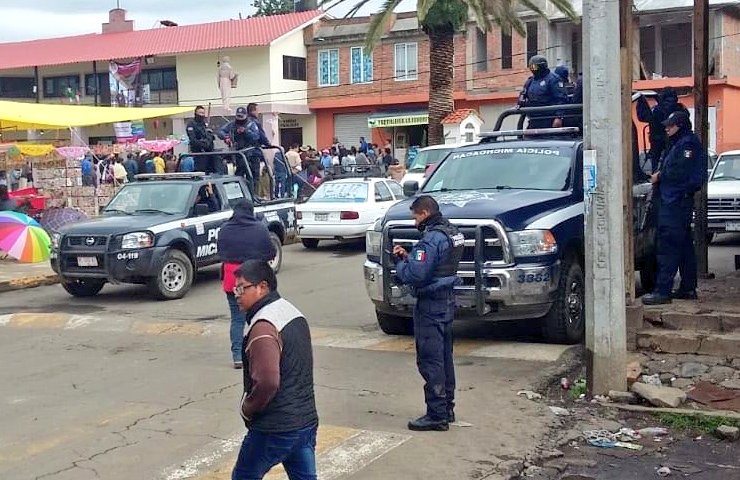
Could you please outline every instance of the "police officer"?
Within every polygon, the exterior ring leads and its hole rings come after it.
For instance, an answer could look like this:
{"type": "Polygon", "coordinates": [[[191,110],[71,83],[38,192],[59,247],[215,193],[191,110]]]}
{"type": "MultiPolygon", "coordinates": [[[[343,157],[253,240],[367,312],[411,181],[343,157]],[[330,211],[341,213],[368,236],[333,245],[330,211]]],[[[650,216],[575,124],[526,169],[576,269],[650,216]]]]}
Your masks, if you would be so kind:
{"type": "Polygon", "coordinates": [[[691,229],[694,195],[701,187],[706,178],[706,162],[704,151],[699,139],[692,131],[689,117],[687,113],[680,111],[671,114],[663,123],[671,145],[662,160],[659,170],[651,176],[651,182],[657,185],[660,202],[658,213],[658,235],[657,256],[658,270],[655,291],[642,297],[643,304],[651,305],[671,303],[671,298],[688,299],[696,299],[697,269],[691,229]],[[680,269],[681,281],[678,291],[672,293],[674,277],[680,269]]]}
{"type": "MultiPolygon", "coordinates": [[[[527,79],[519,96],[518,105],[522,107],[537,107],[568,104],[568,100],[563,79],[549,70],[546,58],[535,54],[529,61],[529,68],[533,75],[527,79]]],[[[552,112],[528,113],[529,120],[528,128],[558,128],[563,126],[563,110],[557,110],[552,112]]]]}
{"type": "MultiPolygon", "coordinates": [[[[235,116],[235,120],[227,123],[217,132],[217,136],[226,142],[231,150],[242,150],[250,146],[247,131],[247,122],[248,116],[246,107],[241,106],[236,109],[235,116]]],[[[240,155],[233,155],[236,167],[235,171],[235,175],[242,176],[246,176],[248,167],[244,158],[240,155]]]]}
{"type": "Polygon", "coordinates": [[[679,111],[689,114],[685,106],[678,102],[678,97],[676,91],[668,86],[659,94],[657,104],[651,108],[643,94],[637,98],[636,111],[639,120],[649,124],[649,132],[650,148],[646,156],[649,159],[651,167],[651,174],[657,170],[659,162],[664,152],[668,146],[668,140],[663,123],[672,113],[679,111]]]}
{"type": "MultiPolygon", "coordinates": [[[[189,139],[190,153],[206,153],[214,151],[214,142],[215,138],[213,132],[208,127],[206,120],[206,112],[204,107],[200,105],[195,108],[194,119],[189,122],[186,127],[186,131],[189,139]]],[[[195,169],[198,171],[203,171],[207,173],[220,173],[221,169],[218,168],[218,160],[214,155],[202,156],[195,156],[195,169]]]]}
{"type": "Polygon", "coordinates": [[[461,281],[456,275],[459,262],[463,254],[464,236],[441,215],[438,204],[432,197],[425,195],[417,198],[410,208],[417,227],[424,235],[409,253],[403,247],[395,246],[392,253],[396,259],[396,276],[401,283],[410,287],[417,300],[413,313],[418,369],[425,382],[424,391],[427,408],[426,414],[408,424],[408,429],[420,431],[436,430],[445,431],[449,429],[449,423],[454,421],[454,403],[455,377],[452,353],[453,349],[452,321],[455,313],[455,302],[453,288],[461,281]]]}

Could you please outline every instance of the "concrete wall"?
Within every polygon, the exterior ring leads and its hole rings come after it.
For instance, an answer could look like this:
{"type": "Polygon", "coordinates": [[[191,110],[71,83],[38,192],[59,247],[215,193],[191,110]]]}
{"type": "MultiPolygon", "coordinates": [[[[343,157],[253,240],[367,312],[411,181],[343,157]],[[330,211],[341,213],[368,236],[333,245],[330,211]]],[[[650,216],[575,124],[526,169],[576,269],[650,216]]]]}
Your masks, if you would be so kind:
{"type": "Polygon", "coordinates": [[[307,53],[307,49],[304,43],[304,36],[303,31],[296,31],[275,42],[270,49],[270,81],[271,101],[276,104],[284,104],[284,103],[305,105],[307,102],[307,94],[306,89],[308,85],[308,81],[287,80],[283,78],[283,56],[289,56],[306,58],[307,53]]]}

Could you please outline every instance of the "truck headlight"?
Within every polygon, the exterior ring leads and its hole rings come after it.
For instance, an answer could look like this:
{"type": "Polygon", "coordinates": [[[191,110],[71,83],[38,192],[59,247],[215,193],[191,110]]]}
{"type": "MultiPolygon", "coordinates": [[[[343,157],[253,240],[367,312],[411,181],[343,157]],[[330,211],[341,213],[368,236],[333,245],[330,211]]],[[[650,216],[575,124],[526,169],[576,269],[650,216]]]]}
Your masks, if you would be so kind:
{"type": "Polygon", "coordinates": [[[52,243],[52,249],[54,250],[58,250],[60,249],[61,241],[61,237],[62,237],[60,233],[52,233],[51,239],[52,243]]]}
{"type": "Polygon", "coordinates": [[[382,220],[378,220],[374,225],[367,230],[366,235],[366,253],[368,257],[376,258],[379,259],[381,255],[382,245],[382,220]]]}
{"type": "Polygon", "coordinates": [[[146,232],[133,232],[123,236],[121,248],[124,249],[130,249],[147,248],[153,246],[154,242],[153,234],[146,232]]]}
{"type": "Polygon", "coordinates": [[[523,230],[509,233],[511,243],[515,257],[523,257],[545,255],[557,253],[557,244],[554,236],[550,230],[523,230]]]}

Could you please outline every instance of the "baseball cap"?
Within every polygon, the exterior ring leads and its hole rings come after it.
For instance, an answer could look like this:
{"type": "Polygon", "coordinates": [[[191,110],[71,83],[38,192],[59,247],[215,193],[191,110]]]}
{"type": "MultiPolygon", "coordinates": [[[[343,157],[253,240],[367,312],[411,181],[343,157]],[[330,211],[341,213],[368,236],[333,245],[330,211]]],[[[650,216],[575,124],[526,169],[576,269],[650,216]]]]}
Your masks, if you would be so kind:
{"type": "Polygon", "coordinates": [[[242,120],[246,119],[248,115],[247,110],[245,107],[241,106],[236,109],[235,116],[236,120],[242,120]]]}
{"type": "Polygon", "coordinates": [[[668,118],[661,123],[666,127],[673,126],[685,127],[690,125],[690,121],[689,117],[686,113],[681,111],[677,111],[670,114],[668,118]]]}

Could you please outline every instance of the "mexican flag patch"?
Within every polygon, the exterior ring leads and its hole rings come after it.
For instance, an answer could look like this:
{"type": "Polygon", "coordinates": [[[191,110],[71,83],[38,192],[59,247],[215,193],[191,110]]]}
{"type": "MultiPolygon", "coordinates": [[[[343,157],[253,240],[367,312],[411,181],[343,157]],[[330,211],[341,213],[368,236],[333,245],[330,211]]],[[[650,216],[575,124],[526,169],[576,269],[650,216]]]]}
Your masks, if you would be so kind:
{"type": "Polygon", "coordinates": [[[415,260],[421,262],[425,261],[426,259],[426,252],[423,250],[417,250],[415,253],[415,260]]]}

